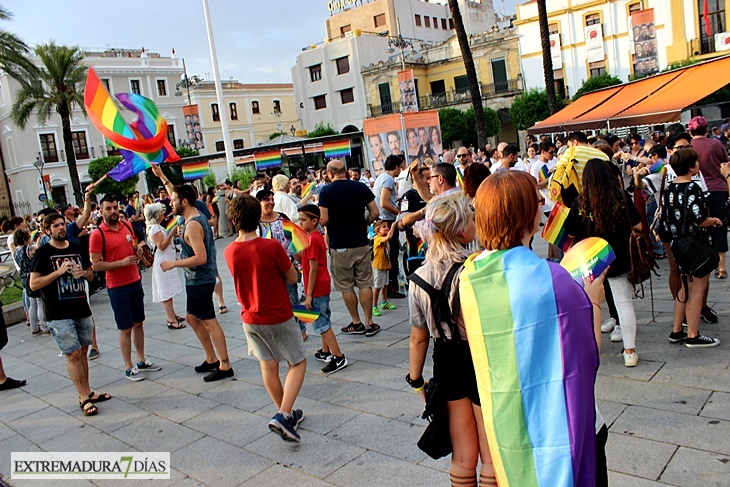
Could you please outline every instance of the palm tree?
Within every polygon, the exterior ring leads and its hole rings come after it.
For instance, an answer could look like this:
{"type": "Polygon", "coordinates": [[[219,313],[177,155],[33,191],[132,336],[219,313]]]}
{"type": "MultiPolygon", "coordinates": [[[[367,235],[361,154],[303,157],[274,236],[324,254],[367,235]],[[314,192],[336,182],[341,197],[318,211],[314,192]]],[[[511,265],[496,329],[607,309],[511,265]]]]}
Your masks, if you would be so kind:
{"type": "Polygon", "coordinates": [[[59,46],[52,42],[37,46],[34,51],[42,64],[36,76],[29,75],[21,85],[11,112],[12,121],[24,129],[32,113],[37,112],[38,123],[44,123],[51,117],[54,110],[60,115],[62,124],[62,134],[69,172],[75,200],[80,207],[83,203],[83,194],[81,189],[72,138],[71,123],[72,107],[77,106],[84,110],[83,93],[88,68],[82,63],[83,55],[78,47],[59,46]]]}
{"type": "MultiPolygon", "coordinates": [[[[36,73],[37,70],[27,56],[30,52],[29,47],[17,36],[7,31],[0,29],[0,67],[10,76],[23,83],[26,78],[28,73],[36,73]]],[[[0,20],[12,20],[12,13],[0,6],[0,20]]]]}
{"type": "Polygon", "coordinates": [[[475,121],[475,126],[477,134],[478,146],[484,148],[487,144],[486,125],[484,117],[484,113],[479,84],[468,38],[465,29],[458,2],[458,0],[448,0],[449,6],[454,25],[454,29],[460,46],[469,84],[472,103],[474,109],[475,121]]]}
{"type": "Polygon", "coordinates": [[[555,86],[554,77],[551,54],[546,0],[537,0],[538,15],[542,52],[543,68],[548,104],[550,114],[555,114],[558,110],[557,101],[555,93],[555,86]]]}

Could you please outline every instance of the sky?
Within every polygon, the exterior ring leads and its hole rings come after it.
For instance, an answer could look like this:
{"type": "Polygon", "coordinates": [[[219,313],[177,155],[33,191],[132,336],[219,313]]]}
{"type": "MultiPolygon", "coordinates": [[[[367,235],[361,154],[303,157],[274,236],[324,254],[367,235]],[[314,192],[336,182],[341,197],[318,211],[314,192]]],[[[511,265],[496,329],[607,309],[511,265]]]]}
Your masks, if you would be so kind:
{"type": "MultiPolygon", "coordinates": [[[[168,57],[174,47],[177,56],[185,58],[189,76],[196,75],[212,80],[212,68],[201,0],[0,0],[0,5],[13,14],[13,20],[0,22],[0,28],[14,33],[31,45],[54,41],[58,44],[73,45],[85,48],[109,48],[146,49],[168,57]]],[[[244,83],[291,82],[291,70],[302,48],[324,40],[324,23],[329,14],[326,0],[209,0],[213,30],[222,80],[232,78],[244,83]]],[[[498,13],[513,13],[518,0],[493,0],[498,13]]]]}

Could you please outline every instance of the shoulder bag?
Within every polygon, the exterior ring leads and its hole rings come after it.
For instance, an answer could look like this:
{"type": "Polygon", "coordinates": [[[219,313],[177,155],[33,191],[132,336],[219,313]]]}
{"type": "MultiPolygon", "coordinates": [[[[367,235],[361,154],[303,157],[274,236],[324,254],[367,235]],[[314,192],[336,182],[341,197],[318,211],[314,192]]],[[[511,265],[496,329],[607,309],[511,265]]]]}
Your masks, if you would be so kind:
{"type": "Polygon", "coordinates": [[[680,273],[683,277],[683,281],[686,281],[686,276],[693,278],[702,278],[710,274],[717,266],[719,262],[719,256],[713,247],[706,241],[687,234],[687,218],[688,206],[687,196],[689,184],[684,188],[683,199],[682,228],[682,237],[676,240],[671,243],[671,250],[680,273]]]}

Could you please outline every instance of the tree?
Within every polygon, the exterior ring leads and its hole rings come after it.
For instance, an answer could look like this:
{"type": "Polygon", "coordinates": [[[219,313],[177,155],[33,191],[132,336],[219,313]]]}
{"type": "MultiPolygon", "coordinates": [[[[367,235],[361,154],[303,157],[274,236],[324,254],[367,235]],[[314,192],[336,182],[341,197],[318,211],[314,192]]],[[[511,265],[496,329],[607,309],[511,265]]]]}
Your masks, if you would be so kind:
{"type": "MultiPolygon", "coordinates": [[[[515,97],[509,112],[512,120],[518,130],[526,130],[537,122],[543,120],[551,115],[550,109],[548,105],[548,96],[545,90],[541,90],[533,88],[515,97]]],[[[557,99],[557,110],[561,109],[564,106],[562,100],[557,99]]]]}
{"type": "MultiPolygon", "coordinates": [[[[185,182],[182,172],[181,164],[170,164],[164,163],[160,165],[165,175],[174,186],[186,183],[185,182]]],[[[145,169],[145,176],[148,187],[151,191],[155,191],[159,188],[164,186],[161,180],[154,175],[151,168],[145,169]]]]}
{"type": "MultiPolygon", "coordinates": [[[[119,182],[107,177],[98,183],[94,188],[94,192],[98,194],[107,194],[120,195],[126,200],[128,194],[134,191],[139,180],[139,175],[136,175],[123,181],[119,182]]],[[[122,156],[105,156],[90,161],[89,166],[89,176],[94,181],[98,181],[122,160],[122,156]]]]}
{"type": "Polygon", "coordinates": [[[457,140],[462,140],[464,133],[466,133],[468,129],[465,117],[463,111],[453,108],[443,108],[438,111],[441,130],[442,140],[444,146],[451,146],[452,143],[457,140]]]}
{"type": "MultiPolygon", "coordinates": [[[[30,53],[30,49],[20,38],[13,34],[0,28],[0,66],[7,74],[23,84],[25,84],[29,74],[37,75],[38,70],[28,57],[30,53]]],[[[1,7],[0,8],[0,20],[12,20],[12,13],[1,7]]]]}
{"type": "MultiPolygon", "coordinates": [[[[464,119],[467,129],[463,134],[462,143],[467,146],[470,144],[480,147],[485,147],[478,144],[478,138],[475,127],[475,120],[473,108],[470,108],[464,112],[464,119]]],[[[497,135],[501,128],[501,122],[497,113],[497,112],[490,108],[486,107],[483,110],[487,137],[491,137],[497,135]]]]}
{"type": "Polygon", "coordinates": [[[555,114],[559,109],[558,98],[555,94],[555,86],[550,45],[546,0],[537,0],[538,15],[542,53],[543,67],[546,92],[549,114],[555,114]]]}
{"type": "Polygon", "coordinates": [[[463,58],[470,90],[472,104],[475,116],[474,119],[478,142],[478,146],[486,146],[487,142],[486,126],[483,114],[483,107],[479,84],[469,42],[457,0],[449,0],[448,2],[452,19],[454,23],[454,28],[459,44],[463,58]]]}
{"type": "Polygon", "coordinates": [[[316,124],[313,130],[307,133],[307,137],[311,138],[332,135],[337,135],[338,133],[330,123],[325,124],[322,122],[316,124]]]}
{"type": "Polygon", "coordinates": [[[622,84],[621,79],[615,76],[610,75],[606,73],[602,75],[589,78],[583,81],[580,88],[576,92],[572,98],[574,102],[583,95],[592,91],[620,84],[622,84]]]}
{"type": "Polygon", "coordinates": [[[40,124],[50,119],[54,110],[58,113],[61,119],[63,143],[67,159],[67,163],[75,200],[78,206],[84,205],[72,137],[71,124],[72,109],[74,105],[83,108],[83,92],[88,68],[82,63],[83,54],[78,47],[58,46],[52,42],[35,48],[35,54],[40,60],[42,64],[37,73],[27,72],[11,111],[11,118],[20,128],[24,129],[32,113],[37,111],[37,119],[40,124]]]}

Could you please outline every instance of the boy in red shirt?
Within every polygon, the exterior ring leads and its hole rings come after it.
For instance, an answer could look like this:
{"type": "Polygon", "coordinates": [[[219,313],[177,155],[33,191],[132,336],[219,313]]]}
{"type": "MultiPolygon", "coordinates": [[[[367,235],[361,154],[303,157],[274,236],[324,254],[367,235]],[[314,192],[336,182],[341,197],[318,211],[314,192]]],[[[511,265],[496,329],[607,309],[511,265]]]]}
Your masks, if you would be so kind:
{"type": "Polygon", "coordinates": [[[310,204],[302,206],[299,210],[300,224],[308,235],[308,244],[301,255],[305,292],[306,298],[303,306],[310,310],[316,308],[320,311],[320,315],[312,324],[316,333],[320,334],[322,342],[322,348],[314,355],[315,359],[329,363],[322,369],[322,373],[333,373],[347,366],[349,362],[341,352],[335,335],[331,328],[331,320],[330,298],[331,286],[330,277],[327,267],[326,247],[323,237],[318,228],[320,217],[320,209],[315,205],[310,204]]]}
{"type": "Polygon", "coordinates": [[[302,386],[306,371],[305,349],[298,325],[295,321],[286,285],[296,283],[298,279],[298,274],[282,246],[277,240],[260,238],[256,233],[261,215],[261,203],[251,195],[242,195],[232,200],[228,215],[239,235],[225,250],[225,258],[234,282],[237,297],[242,307],[243,329],[247,340],[249,355],[254,356],[259,360],[264,384],[278,411],[269,423],[269,429],[288,441],[300,442],[298,427],[304,418],[303,411],[292,408],[302,386]],[[282,360],[289,363],[289,370],[283,387],[279,375],[279,364],[282,360]]]}

